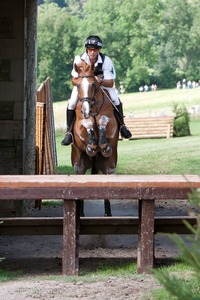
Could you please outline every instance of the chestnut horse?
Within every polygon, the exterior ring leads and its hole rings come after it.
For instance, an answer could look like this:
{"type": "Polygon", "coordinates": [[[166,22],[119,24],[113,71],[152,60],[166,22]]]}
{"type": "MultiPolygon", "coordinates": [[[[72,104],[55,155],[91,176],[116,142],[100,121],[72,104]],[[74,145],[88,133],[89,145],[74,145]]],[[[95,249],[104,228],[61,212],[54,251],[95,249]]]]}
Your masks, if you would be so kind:
{"type": "MultiPolygon", "coordinates": [[[[115,117],[113,104],[106,93],[101,88],[94,75],[94,64],[88,66],[84,61],[74,67],[78,74],[78,78],[74,79],[73,82],[77,87],[78,93],[78,98],[76,108],[76,119],[73,128],[73,134],[74,140],[72,144],[72,148],[71,159],[75,174],[85,174],[88,169],[91,169],[91,174],[111,174],[115,173],[117,161],[117,149],[119,134],[119,130],[118,123],[115,117]]],[[[105,216],[111,216],[110,202],[109,199],[104,199],[105,212],[105,216]]],[[[81,201],[81,215],[83,215],[83,201],[81,201]]]]}

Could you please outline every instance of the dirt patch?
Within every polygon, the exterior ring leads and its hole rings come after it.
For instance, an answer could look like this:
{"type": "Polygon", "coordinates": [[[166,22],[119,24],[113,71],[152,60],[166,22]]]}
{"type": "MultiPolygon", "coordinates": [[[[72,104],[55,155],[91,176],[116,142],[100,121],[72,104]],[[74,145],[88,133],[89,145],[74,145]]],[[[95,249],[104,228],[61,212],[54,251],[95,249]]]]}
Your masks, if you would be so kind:
{"type": "MultiPolygon", "coordinates": [[[[89,299],[134,299],[152,299],[147,294],[155,288],[159,288],[159,285],[152,275],[142,275],[134,274],[128,278],[124,277],[116,277],[110,276],[103,279],[95,277],[95,272],[106,263],[114,267],[116,266],[129,264],[137,259],[137,236],[131,237],[131,241],[132,247],[125,247],[121,245],[112,249],[100,246],[96,247],[95,243],[89,247],[80,247],[80,273],[93,274],[89,281],[85,280],[85,277],[80,276],[72,279],[72,281],[61,276],[62,272],[62,236],[0,236],[0,257],[5,257],[4,261],[0,263],[0,268],[5,270],[14,271],[19,271],[23,274],[20,275],[18,280],[13,280],[4,283],[0,283],[1,293],[1,299],[11,300],[44,299],[89,299]],[[56,279],[51,279],[57,275],[56,279]]],[[[155,236],[155,248],[156,266],[168,265],[174,262],[174,258],[180,253],[171,241],[165,237],[159,236],[155,236]]],[[[156,214],[163,215],[164,211],[166,215],[185,215],[188,213],[189,205],[181,201],[175,203],[170,201],[165,203],[158,203],[156,210],[156,214]]],[[[41,211],[32,211],[31,216],[62,216],[62,206],[56,206],[54,207],[43,207],[41,211]]]]}
{"type": "Polygon", "coordinates": [[[150,276],[146,276],[142,278],[135,278],[131,279],[114,277],[110,277],[103,281],[96,281],[88,283],[83,282],[80,280],[72,283],[66,282],[60,280],[44,281],[46,280],[28,281],[12,282],[12,286],[9,282],[1,285],[1,295],[2,299],[12,300],[21,299],[19,300],[38,299],[60,299],[88,299],[86,300],[98,299],[105,300],[118,299],[122,300],[127,299],[134,299],[132,300],[144,299],[143,295],[150,290],[159,286],[150,276]]]}

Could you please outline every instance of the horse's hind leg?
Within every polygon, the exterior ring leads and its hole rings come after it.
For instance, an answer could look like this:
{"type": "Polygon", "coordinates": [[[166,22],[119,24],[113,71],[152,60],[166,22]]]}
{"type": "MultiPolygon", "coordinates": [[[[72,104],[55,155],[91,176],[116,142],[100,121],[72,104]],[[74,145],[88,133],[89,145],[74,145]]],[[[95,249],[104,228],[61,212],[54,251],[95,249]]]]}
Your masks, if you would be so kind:
{"type": "Polygon", "coordinates": [[[111,211],[111,209],[110,200],[106,199],[104,201],[104,206],[105,212],[104,216],[112,216],[111,211]]]}
{"type": "Polygon", "coordinates": [[[81,200],[79,202],[79,207],[80,217],[84,217],[84,202],[85,201],[81,200]]]}
{"type": "Polygon", "coordinates": [[[35,200],[35,204],[34,208],[40,210],[41,210],[41,208],[42,200],[35,200]]]}

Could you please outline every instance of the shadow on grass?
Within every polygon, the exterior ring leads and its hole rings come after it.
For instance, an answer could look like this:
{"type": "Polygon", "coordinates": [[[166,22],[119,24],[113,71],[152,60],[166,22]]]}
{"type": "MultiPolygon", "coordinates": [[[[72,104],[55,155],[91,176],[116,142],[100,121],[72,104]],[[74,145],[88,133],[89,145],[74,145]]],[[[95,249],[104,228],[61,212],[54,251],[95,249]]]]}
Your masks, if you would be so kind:
{"type": "MultiPolygon", "coordinates": [[[[38,276],[62,276],[62,259],[57,257],[51,258],[41,257],[43,258],[31,258],[22,258],[18,259],[12,258],[8,258],[1,262],[0,267],[0,281],[8,281],[16,279],[27,276],[35,277],[38,276]]],[[[137,257],[130,258],[114,257],[105,257],[101,258],[95,257],[90,257],[86,258],[79,258],[79,276],[93,276],[104,275],[113,276],[137,274],[137,257]]],[[[155,268],[162,267],[170,266],[178,262],[171,258],[161,258],[156,260],[155,268]]]]}

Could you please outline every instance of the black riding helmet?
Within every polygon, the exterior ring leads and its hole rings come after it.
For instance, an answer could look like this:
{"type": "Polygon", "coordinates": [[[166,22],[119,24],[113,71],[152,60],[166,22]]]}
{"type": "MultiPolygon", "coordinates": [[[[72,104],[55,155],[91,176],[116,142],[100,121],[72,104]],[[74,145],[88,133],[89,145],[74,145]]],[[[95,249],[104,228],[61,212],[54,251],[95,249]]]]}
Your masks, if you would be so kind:
{"type": "Polygon", "coordinates": [[[88,36],[85,42],[85,47],[88,48],[92,48],[101,49],[102,45],[102,41],[99,36],[88,36]]]}

